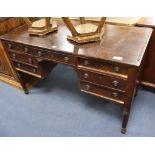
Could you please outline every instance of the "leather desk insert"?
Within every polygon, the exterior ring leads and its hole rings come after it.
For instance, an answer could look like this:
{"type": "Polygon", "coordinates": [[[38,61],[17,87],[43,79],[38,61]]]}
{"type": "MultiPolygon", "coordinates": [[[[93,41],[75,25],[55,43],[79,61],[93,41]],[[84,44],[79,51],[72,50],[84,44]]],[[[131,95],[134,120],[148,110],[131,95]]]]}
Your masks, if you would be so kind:
{"type": "Polygon", "coordinates": [[[78,44],[67,40],[66,37],[69,32],[63,23],[60,20],[58,23],[59,27],[58,31],[47,35],[48,36],[40,37],[32,36],[27,33],[27,29],[23,26],[7,34],[0,37],[3,44],[6,49],[8,56],[14,64],[17,73],[24,72],[38,77],[43,78],[42,72],[49,68],[47,74],[48,74],[55,65],[59,63],[73,67],[78,74],[79,82],[81,91],[118,103],[123,106],[123,110],[122,133],[125,133],[131,106],[131,103],[133,99],[136,88],[136,79],[137,81],[141,69],[141,65],[144,58],[146,48],[150,38],[153,29],[147,28],[130,27],[110,25],[105,25],[105,33],[102,40],[99,42],[94,42],[86,44],[78,44]],[[47,62],[52,65],[41,65],[47,62]]]}

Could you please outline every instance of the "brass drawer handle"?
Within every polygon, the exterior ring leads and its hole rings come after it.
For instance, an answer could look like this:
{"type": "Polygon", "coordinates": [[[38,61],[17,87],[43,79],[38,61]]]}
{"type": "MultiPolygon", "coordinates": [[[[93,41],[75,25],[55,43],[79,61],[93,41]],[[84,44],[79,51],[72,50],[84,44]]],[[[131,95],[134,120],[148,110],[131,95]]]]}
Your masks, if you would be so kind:
{"type": "Polygon", "coordinates": [[[12,46],[9,42],[8,47],[10,50],[12,46]]]}
{"type": "Polygon", "coordinates": [[[19,64],[17,64],[17,67],[20,68],[22,66],[19,64]]]}
{"type": "Polygon", "coordinates": [[[28,53],[28,48],[24,48],[25,53],[28,53]]]}
{"type": "Polygon", "coordinates": [[[64,57],[64,61],[67,62],[69,61],[69,57],[64,57]]]}
{"type": "Polygon", "coordinates": [[[90,85],[86,84],[88,85],[85,85],[86,89],[89,90],[90,90],[90,85]]]}
{"type": "Polygon", "coordinates": [[[38,56],[42,56],[42,52],[40,51],[38,51],[38,56]]]}
{"type": "Polygon", "coordinates": [[[87,73],[85,73],[84,76],[85,79],[88,79],[89,78],[89,74],[87,73]]]}
{"type": "Polygon", "coordinates": [[[114,69],[115,72],[120,72],[120,67],[119,66],[115,66],[114,69]]]}
{"type": "Polygon", "coordinates": [[[12,57],[14,60],[16,58],[16,54],[13,54],[12,57]]]}
{"type": "Polygon", "coordinates": [[[28,61],[31,65],[32,63],[32,59],[30,58],[28,58],[28,61]]]}
{"type": "Polygon", "coordinates": [[[34,67],[33,72],[36,73],[37,71],[36,67],[35,69],[34,67]]]}
{"type": "Polygon", "coordinates": [[[115,80],[115,81],[112,82],[113,86],[117,87],[119,84],[119,82],[115,80]]]}
{"type": "Polygon", "coordinates": [[[113,96],[114,98],[118,97],[118,93],[117,92],[113,92],[113,96]]]}
{"type": "Polygon", "coordinates": [[[88,60],[84,60],[84,65],[87,65],[85,66],[89,65],[89,61],[88,60]]]}

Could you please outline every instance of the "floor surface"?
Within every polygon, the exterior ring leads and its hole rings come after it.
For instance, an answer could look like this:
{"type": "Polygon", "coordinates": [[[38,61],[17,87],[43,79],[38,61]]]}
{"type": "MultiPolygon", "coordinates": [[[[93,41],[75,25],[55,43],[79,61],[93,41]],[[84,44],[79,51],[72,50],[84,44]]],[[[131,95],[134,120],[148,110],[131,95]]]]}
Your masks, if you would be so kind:
{"type": "Polygon", "coordinates": [[[13,137],[20,136],[40,136],[63,136],[61,137],[72,136],[84,136],[111,137],[118,136],[116,137],[135,136],[155,136],[155,91],[151,91],[141,88],[138,93],[138,95],[135,99],[131,110],[127,133],[124,135],[120,132],[122,116],[122,107],[119,105],[85,93],[80,92],[79,86],[79,82],[77,78],[76,72],[71,68],[62,65],[58,65],[51,73],[48,77],[40,81],[31,89],[29,94],[25,95],[22,91],[15,88],[4,83],[0,82],[0,136],[2,137],[9,136],[13,137]]]}

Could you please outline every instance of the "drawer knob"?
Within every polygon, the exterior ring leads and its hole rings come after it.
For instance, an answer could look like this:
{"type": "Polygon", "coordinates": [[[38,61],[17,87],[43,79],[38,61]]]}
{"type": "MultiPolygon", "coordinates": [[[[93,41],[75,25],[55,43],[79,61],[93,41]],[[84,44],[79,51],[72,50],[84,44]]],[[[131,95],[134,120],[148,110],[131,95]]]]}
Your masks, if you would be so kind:
{"type": "Polygon", "coordinates": [[[34,68],[33,71],[35,74],[37,72],[36,68],[34,68]]]}
{"type": "Polygon", "coordinates": [[[42,52],[40,51],[38,51],[38,56],[42,56],[42,52]]]}
{"type": "Polygon", "coordinates": [[[64,61],[67,62],[69,61],[69,57],[64,57],[64,61]]]}
{"type": "Polygon", "coordinates": [[[20,68],[22,66],[19,64],[17,64],[17,67],[20,68]]]}
{"type": "Polygon", "coordinates": [[[16,54],[13,54],[12,57],[14,60],[16,58],[16,54]]]}
{"type": "Polygon", "coordinates": [[[89,61],[88,60],[84,60],[84,65],[87,65],[85,66],[89,65],[89,61]]]}
{"type": "Polygon", "coordinates": [[[10,44],[8,44],[8,48],[11,49],[12,45],[10,44]]]}
{"type": "Polygon", "coordinates": [[[26,48],[24,49],[25,53],[28,53],[28,48],[26,48]]]}
{"type": "Polygon", "coordinates": [[[32,59],[30,58],[28,58],[28,61],[31,65],[32,63],[32,59]]]}
{"type": "Polygon", "coordinates": [[[100,76],[99,79],[102,80],[103,80],[103,76],[100,76]]]}
{"type": "Polygon", "coordinates": [[[89,74],[87,73],[85,73],[84,76],[85,79],[88,79],[89,78],[89,74]]]}
{"type": "Polygon", "coordinates": [[[113,96],[114,98],[118,97],[118,93],[117,92],[113,92],[113,96]]]}
{"type": "Polygon", "coordinates": [[[118,81],[114,81],[112,82],[113,86],[117,87],[119,84],[119,82],[118,81]]]}
{"type": "Polygon", "coordinates": [[[115,72],[120,72],[120,68],[121,67],[117,66],[114,68],[115,72]]]}
{"type": "Polygon", "coordinates": [[[90,90],[90,85],[87,84],[86,87],[87,90],[90,90]]]}

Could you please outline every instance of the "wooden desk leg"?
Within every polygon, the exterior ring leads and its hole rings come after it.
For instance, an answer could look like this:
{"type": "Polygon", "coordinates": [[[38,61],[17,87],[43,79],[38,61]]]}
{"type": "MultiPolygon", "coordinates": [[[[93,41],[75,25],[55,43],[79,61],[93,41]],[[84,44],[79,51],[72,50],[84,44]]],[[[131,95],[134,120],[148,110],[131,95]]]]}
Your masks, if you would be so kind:
{"type": "Polygon", "coordinates": [[[128,122],[130,112],[130,108],[124,107],[123,108],[123,117],[122,126],[121,133],[125,134],[126,133],[126,129],[128,122]]]}
{"type": "Polygon", "coordinates": [[[26,94],[30,93],[29,92],[27,88],[21,78],[20,74],[17,72],[17,75],[21,85],[22,85],[25,95],[26,94]]]}
{"type": "Polygon", "coordinates": [[[138,75],[138,69],[133,67],[131,67],[128,71],[128,75],[129,83],[127,87],[127,91],[126,98],[124,104],[123,110],[123,114],[122,127],[121,131],[124,135],[126,132],[126,130],[128,122],[130,112],[132,101],[134,97],[134,95],[138,92],[136,92],[138,88],[136,88],[136,82],[138,75]]]}

